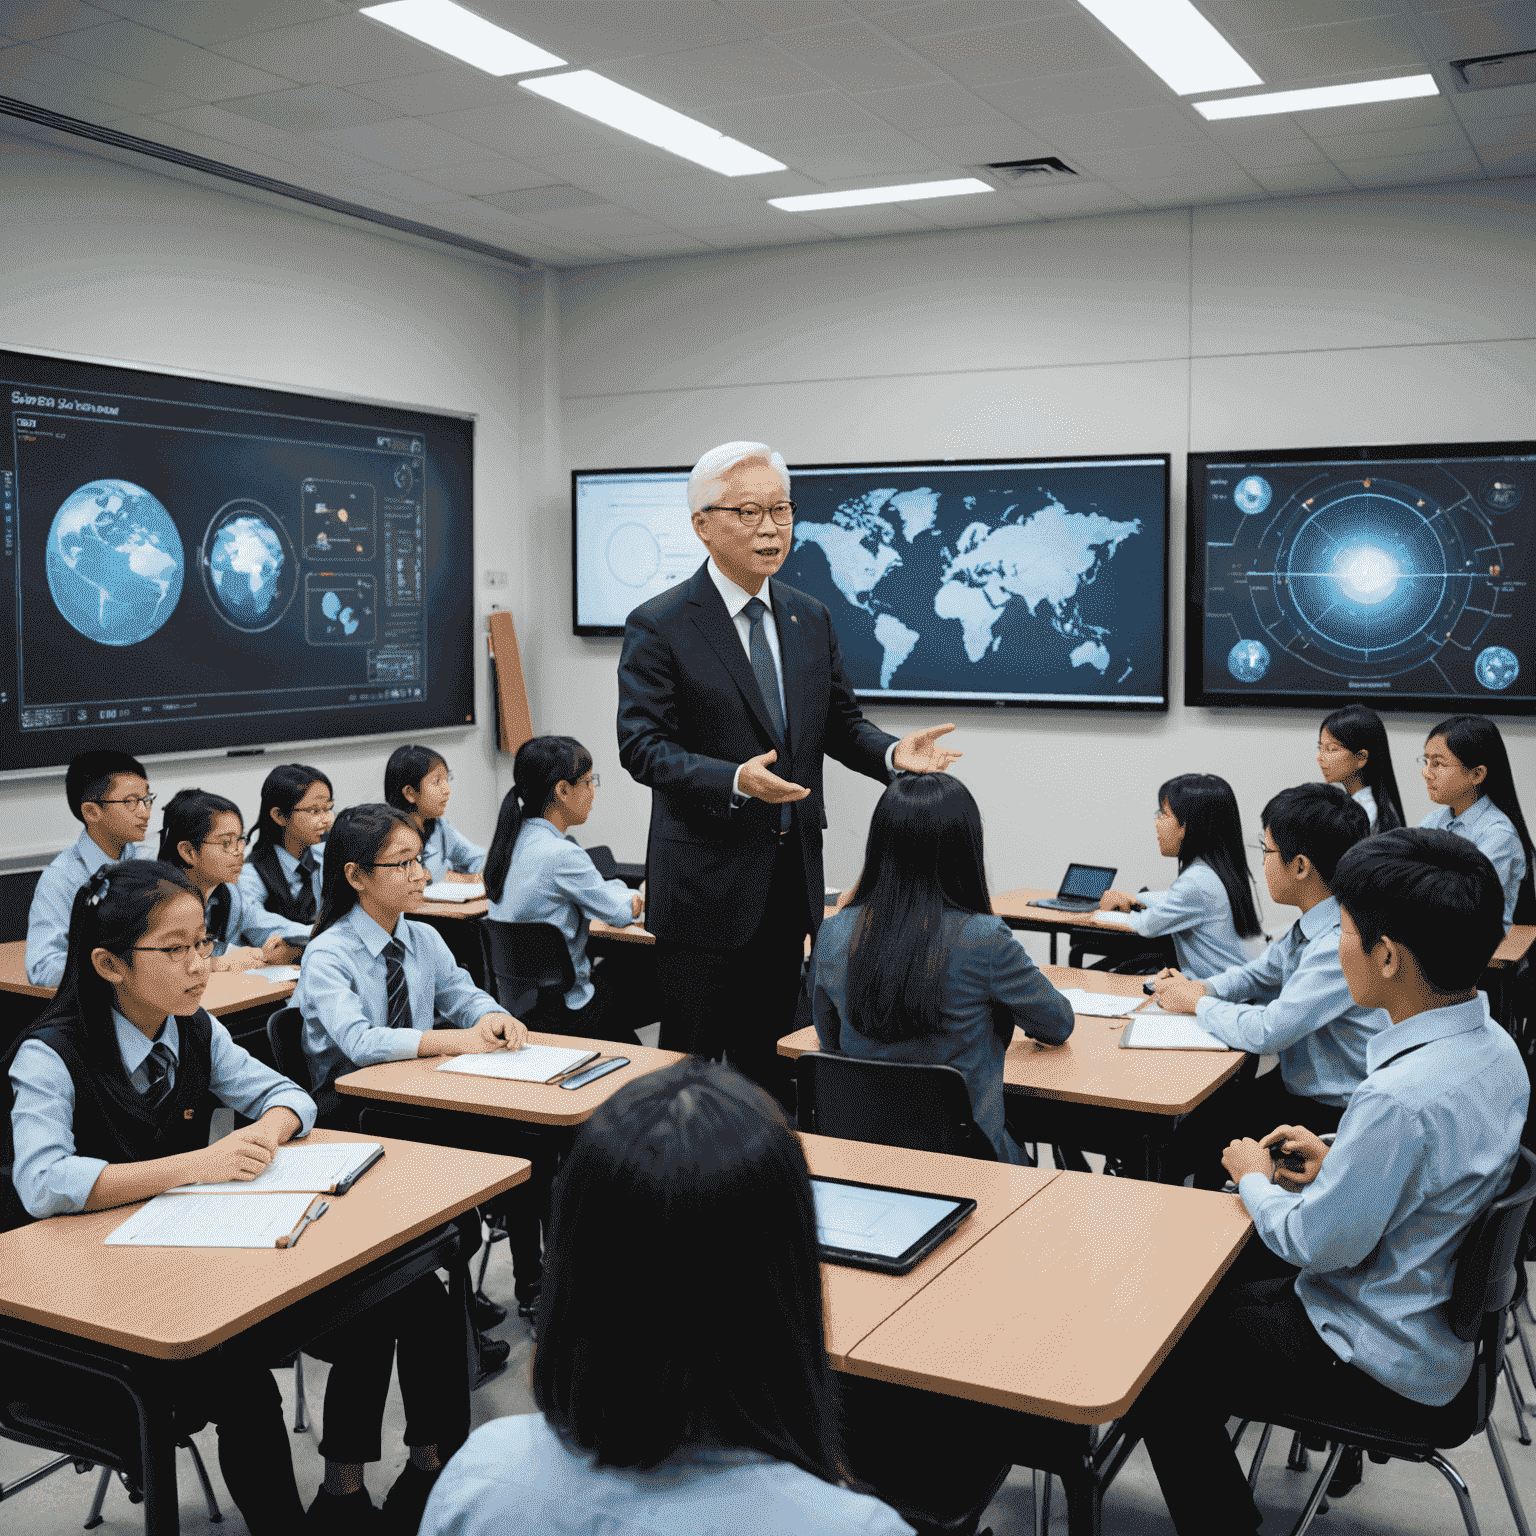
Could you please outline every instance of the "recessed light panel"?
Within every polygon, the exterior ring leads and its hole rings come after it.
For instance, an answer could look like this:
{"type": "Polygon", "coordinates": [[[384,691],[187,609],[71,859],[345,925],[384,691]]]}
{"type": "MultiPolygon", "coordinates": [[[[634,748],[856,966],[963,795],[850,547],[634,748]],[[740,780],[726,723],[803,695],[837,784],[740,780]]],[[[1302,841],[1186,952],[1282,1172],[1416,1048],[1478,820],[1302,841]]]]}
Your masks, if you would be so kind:
{"type": "Polygon", "coordinates": [[[689,117],[586,69],[519,82],[522,87],[688,160],[731,177],[785,170],[784,164],[689,117]]]}
{"type": "Polygon", "coordinates": [[[1264,82],[1190,0],[1080,0],[1081,4],[1180,95],[1253,86],[1264,82]]]}
{"type": "Polygon", "coordinates": [[[769,204],[784,211],[803,212],[901,202],[993,192],[997,189],[976,178],[960,178],[951,180],[855,189],[839,192],[797,195],[767,200],[769,204]]]}
{"type": "Polygon", "coordinates": [[[1260,115],[1286,114],[1335,106],[1426,97],[1439,94],[1433,75],[1421,74],[1406,77],[1268,93],[1196,103],[1194,108],[1209,121],[1260,115]]]}
{"type": "Polygon", "coordinates": [[[504,29],[450,0],[392,0],[388,3],[364,7],[361,13],[497,77],[565,65],[567,61],[504,29]]]}

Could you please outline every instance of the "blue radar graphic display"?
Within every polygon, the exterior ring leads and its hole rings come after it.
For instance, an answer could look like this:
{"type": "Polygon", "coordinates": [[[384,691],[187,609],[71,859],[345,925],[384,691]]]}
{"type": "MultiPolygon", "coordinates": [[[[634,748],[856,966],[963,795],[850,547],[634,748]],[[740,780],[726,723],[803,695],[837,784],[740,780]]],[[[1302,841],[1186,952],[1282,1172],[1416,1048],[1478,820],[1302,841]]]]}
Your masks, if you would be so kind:
{"type": "Polygon", "coordinates": [[[1458,707],[1509,712],[1536,710],[1531,659],[1536,617],[1527,570],[1536,479],[1536,443],[1453,447],[1190,457],[1190,634],[1204,639],[1190,648],[1187,698],[1190,703],[1283,705],[1361,698],[1400,708],[1458,707]]]}

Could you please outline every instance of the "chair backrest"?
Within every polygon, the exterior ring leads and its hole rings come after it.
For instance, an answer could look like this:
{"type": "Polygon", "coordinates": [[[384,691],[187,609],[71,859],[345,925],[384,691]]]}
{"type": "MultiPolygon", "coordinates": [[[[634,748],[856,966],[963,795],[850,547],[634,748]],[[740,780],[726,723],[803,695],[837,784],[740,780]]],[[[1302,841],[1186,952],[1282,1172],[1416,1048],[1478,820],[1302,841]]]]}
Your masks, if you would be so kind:
{"type": "Polygon", "coordinates": [[[810,1051],[797,1058],[800,1129],[815,1133],[872,1143],[996,1160],[995,1148],[974,1121],[965,1076],[949,1065],[859,1059],[810,1051]]]}
{"type": "Polygon", "coordinates": [[[26,939],[30,907],[35,889],[41,874],[40,870],[25,871],[0,874],[0,942],[11,942],[26,939]]]}
{"type": "Polygon", "coordinates": [[[278,1070],[306,1091],[310,1091],[310,1074],[301,1043],[303,1016],[299,1007],[289,1006],[275,1011],[268,1018],[266,1025],[267,1037],[273,1060],[278,1070]]]}
{"type": "Polygon", "coordinates": [[[1472,1223],[1458,1250],[1448,1320],[1455,1334],[1464,1341],[1476,1340],[1489,1314],[1501,1314],[1517,1291],[1516,1265],[1521,1235],[1532,1203],[1536,1201],[1536,1156],[1522,1146],[1507,1188],[1472,1223]]]}
{"type": "Polygon", "coordinates": [[[600,876],[605,880],[617,878],[618,874],[617,862],[609,845],[598,845],[586,850],[600,876]]]}
{"type": "Polygon", "coordinates": [[[575,984],[574,970],[565,939],[558,928],[549,923],[511,923],[485,918],[479,923],[487,980],[498,1001],[510,1012],[519,1016],[528,1010],[530,995],[536,993],[540,1008],[556,1006],[575,984]]]}

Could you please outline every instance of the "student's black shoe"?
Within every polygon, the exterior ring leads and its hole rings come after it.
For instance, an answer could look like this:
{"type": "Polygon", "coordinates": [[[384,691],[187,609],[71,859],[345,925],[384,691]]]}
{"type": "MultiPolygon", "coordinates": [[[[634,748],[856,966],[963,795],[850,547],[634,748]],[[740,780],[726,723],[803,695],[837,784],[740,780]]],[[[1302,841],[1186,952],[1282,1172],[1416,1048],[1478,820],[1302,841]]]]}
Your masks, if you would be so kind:
{"type": "Polygon", "coordinates": [[[1359,1447],[1346,1447],[1330,1479],[1326,1492],[1329,1499],[1335,1500],[1343,1497],[1363,1481],[1363,1450],[1359,1447]]]}
{"type": "Polygon", "coordinates": [[[505,1320],[508,1314],[505,1307],[491,1299],[482,1291],[476,1291],[472,1301],[472,1321],[477,1332],[485,1332],[497,1326],[505,1320]]]}
{"type": "Polygon", "coordinates": [[[511,1351],[511,1342],[480,1335],[479,1340],[478,1367],[472,1390],[477,1390],[498,1375],[505,1367],[511,1351]]]}
{"type": "Polygon", "coordinates": [[[430,1471],[422,1470],[409,1461],[391,1488],[382,1507],[381,1536],[416,1536],[427,1500],[442,1468],[430,1471]]]}
{"type": "Polygon", "coordinates": [[[380,1526],[381,1513],[373,1504],[365,1487],[349,1495],[333,1495],[321,1488],[307,1511],[305,1522],[305,1532],[322,1533],[326,1536],[383,1536],[380,1526]]]}
{"type": "Polygon", "coordinates": [[[527,1293],[518,1297],[517,1307],[519,1318],[526,1323],[531,1338],[536,1340],[537,1320],[542,1286],[535,1286],[527,1293]]]}

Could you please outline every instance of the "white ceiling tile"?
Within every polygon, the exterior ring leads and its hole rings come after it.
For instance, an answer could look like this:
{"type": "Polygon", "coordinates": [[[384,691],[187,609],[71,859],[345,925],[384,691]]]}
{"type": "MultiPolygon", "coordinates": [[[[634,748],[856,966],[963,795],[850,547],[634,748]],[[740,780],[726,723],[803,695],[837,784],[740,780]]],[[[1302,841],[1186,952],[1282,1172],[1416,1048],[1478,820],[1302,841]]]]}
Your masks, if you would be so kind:
{"type": "Polygon", "coordinates": [[[1536,176],[1536,145],[1507,144],[1499,146],[1491,146],[1479,150],[1479,156],[1486,174],[1491,177],[1536,176]]]}
{"type": "Polygon", "coordinates": [[[521,217],[539,218],[573,209],[612,206],[602,197],[569,185],[556,184],[534,188],[484,196],[478,200],[521,217]]]}
{"type": "Polygon", "coordinates": [[[1044,216],[1017,201],[1000,195],[937,200],[913,206],[913,211],[939,228],[965,228],[996,227],[1038,221],[1044,216]]]}
{"type": "Polygon", "coordinates": [[[713,249],[709,244],[678,231],[667,231],[656,235],[616,233],[603,236],[604,242],[623,255],[638,259],[652,259],[695,254],[713,249]]]}
{"type": "Polygon", "coordinates": [[[786,52],[837,85],[853,92],[920,83],[937,79],[937,72],[901,49],[874,28],[854,21],[782,36],[777,42],[786,52]]]}
{"type": "Polygon", "coordinates": [[[1385,16],[1326,26],[1306,27],[1244,39],[1242,55],[1267,84],[1285,84],[1306,78],[1352,75],[1368,70],[1422,68],[1428,59],[1407,16],[1385,16]]]}
{"type": "Polygon", "coordinates": [[[1215,202],[1241,201],[1266,197],[1266,191],[1257,183],[1239,171],[1228,175],[1210,174],[1183,174],[1168,178],[1139,181],[1134,184],[1123,184],[1119,187],[1144,207],[1183,207],[1215,202]]]}
{"type": "Polygon", "coordinates": [[[382,122],[394,116],[389,109],[329,85],[316,84],[242,98],[226,99],[218,104],[224,111],[245,116],[294,133],[315,133],[382,122]]]}
{"type": "Polygon", "coordinates": [[[468,141],[521,159],[532,153],[563,153],[582,149],[599,151],[632,141],[621,134],[519,90],[517,99],[500,105],[429,116],[423,120],[468,141]]]}
{"type": "Polygon", "coordinates": [[[553,179],[580,185],[634,184],[650,180],[667,180],[682,163],[677,157],[627,138],[622,144],[597,151],[585,150],[563,153],[530,152],[523,157],[523,162],[537,169],[549,172],[553,179]]]}
{"type": "Polygon", "coordinates": [[[432,166],[462,163],[466,154],[466,142],[452,134],[415,118],[396,118],[380,123],[336,130],[323,135],[327,142],[394,169],[408,171],[432,166]]]}
{"type": "Polygon", "coordinates": [[[1407,7],[1402,0],[1199,0],[1199,7],[1223,36],[1233,41],[1257,34],[1371,18],[1403,12],[1407,7]]]}
{"type": "Polygon", "coordinates": [[[356,83],[351,88],[354,93],[387,106],[400,115],[427,116],[523,99],[514,80],[493,77],[477,70],[467,69],[462,66],[378,81],[356,83]]]}
{"type": "Polygon", "coordinates": [[[1500,4],[1477,5],[1424,18],[1419,23],[1419,32],[1431,57],[1441,60],[1536,48],[1536,7],[1527,0],[1506,0],[1500,4]]]}
{"type": "Polygon", "coordinates": [[[196,99],[175,91],[77,63],[45,49],[28,44],[20,44],[0,51],[0,83],[19,78],[60,91],[92,99],[122,111],[151,115],[196,104],[196,99]]]}
{"type": "Polygon", "coordinates": [[[855,178],[892,174],[914,174],[945,169],[945,161],[925,147],[891,130],[878,133],[805,139],[788,139],[766,143],[761,147],[792,169],[826,182],[843,183],[855,178]]]}
{"type": "Polygon", "coordinates": [[[202,104],[194,107],[158,114],[156,120],[230,144],[236,144],[277,158],[290,159],[294,148],[304,143],[298,137],[242,115],[228,112],[217,106],[202,104]]]}
{"type": "Polygon", "coordinates": [[[1065,73],[1055,76],[977,86],[975,94],[1019,122],[1031,123],[1037,119],[1100,113],[1113,110],[1168,104],[1174,99],[1169,89],[1148,70],[1127,66],[1102,70],[1065,73]]]}
{"type": "Polygon", "coordinates": [[[602,74],[686,113],[708,106],[825,91],[827,80],[781,50],[774,41],[758,40],[622,60],[602,69],[602,74]]]}
{"type": "Polygon", "coordinates": [[[922,128],[999,126],[1012,121],[997,108],[961,86],[946,82],[927,84],[862,94],[855,98],[862,107],[889,124],[907,133],[922,128]]]}
{"type": "Polygon", "coordinates": [[[49,49],[94,67],[129,76],[205,101],[278,89],[289,83],[289,78],[256,69],[125,20],[50,39],[49,49]]]}
{"type": "Polygon", "coordinates": [[[750,38],[757,29],[742,14],[705,0],[564,0],[478,0],[474,7],[493,21],[577,64],[590,64],[629,55],[658,54],[705,47],[750,38]]]}
{"type": "Polygon", "coordinates": [[[1456,121],[1446,97],[1436,96],[1400,101],[1348,105],[1298,113],[1288,118],[1311,136],[1316,137],[1349,132],[1367,132],[1414,128],[1456,121]]]}
{"type": "Polygon", "coordinates": [[[1469,92],[1456,93],[1445,99],[1446,106],[1464,123],[1515,116],[1536,117],[1536,83],[1469,92]]]}
{"type": "Polygon", "coordinates": [[[341,86],[433,71],[446,66],[446,56],[360,14],[344,14],[324,20],[229,39],[218,46],[222,54],[301,83],[327,83],[341,86]]]}
{"type": "Polygon", "coordinates": [[[609,204],[598,206],[553,210],[547,213],[530,214],[537,222],[608,244],[610,235],[654,236],[666,233],[666,225],[609,204]]]}
{"type": "Polygon", "coordinates": [[[1123,185],[1130,181],[1166,178],[1183,174],[1192,176],[1235,177],[1244,173],[1229,154],[1214,145],[1147,145],[1093,151],[1079,157],[1086,168],[1114,184],[1123,185]]]}
{"type": "Polygon", "coordinates": [[[1269,192],[1280,194],[1298,194],[1334,190],[1348,187],[1349,183],[1337,169],[1324,160],[1311,164],[1307,164],[1252,168],[1249,175],[1269,192]]]}
{"type": "Polygon", "coordinates": [[[862,236],[911,232],[930,228],[919,217],[896,204],[867,207],[820,211],[801,215],[808,222],[840,236],[862,236]]]}
{"type": "Polygon", "coordinates": [[[340,7],[332,0],[106,0],[107,9],[151,29],[208,48],[230,38],[253,32],[294,25],[335,15],[340,7]]]}
{"type": "Polygon", "coordinates": [[[1126,66],[1128,55],[1125,49],[1106,29],[1080,10],[1073,14],[1032,19],[1005,26],[911,43],[912,47],[933,61],[957,80],[975,85],[1126,66]]]}
{"type": "Polygon", "coordinates": [[[881,118],[865,110],[840,91],[821,92],[757,101],[742,100],[703,108],[696,115],[712,127],[748,143],[781,137],[790,131],[798,137],[877,131],[887,126],[881,118]]]}
{"type": "Polygon", "coordinates": [[[1324,154],[1336,164],[1358,160],[1368,160],[1440,152],[1465,153],[1469,141],[1464,130],[1457,124],[1440,124],[1425,127],[1316,137],[1316,142],[1324,154]]]}
{"type": "Polygon", "coordinates": [[[1015,195],[1030,209],[1049,219],[1078,217],[1130,210],[1136,207],[1135,201],[1118,190],[1098,181],[1085,181],[1080,183],[1048,185],[1028,188],[1015,195]]]}
{"type": "Polygon", "coordinates": [[[1467,136],[1478,150],[1526,146],[1536,141],[1536,116],[1479,121],[1465,125],[1467,136]]]}
{"type": "Polygon", "coordinates": [[[1324,163],[1324,157],[1311,138],[1298,127],[1293,119],[1284,117],[1227,120],[1208,124],[1206,130],[1211,140],[1247,169],[1251,169],[1324,163]]]}
{"type": "Polygon", "coordinates": [[[936,0],[936,3],[922,4],[878,19],[880,28],[899,40],[910,41],[1009,25],[1021,20],[1076,12],[1077,8],[1070,0],[936,0]]]}
{"type": "MultiPolygon", "coordinates": [[[[116,123],[120,121],[153,123],[153,119],[139,119],[126,108],[100,100],[77,95],[65,88],[4,72],[4,53],[0,51],[0,88],[5,95],[45,109],[99,124],[116,123]]],[[[7,124],[7,131],[28,132],[31,124],[7,124]]],[[[124,132],[140,133],[137,128],[123,128],[124,132]]],[[[154,139],[153,127],[144,136],[154,139]]]]}
{"type": "Polygon", "coordinates": [[[36,41],[70,31],[109,23],[116,18],[102,10],[76,0],[8,0],[0,9],[0,30],[7,36],[24,41],[36,41]]]}
{"type": "Polygon", "coordinates": [[[1054,143],[1080,152],[1095,148],[1165,144],[1209,145],[1211,141],[1202,124],[1181,107],[1158,106],[1091,115],[1031,121],[1030,127],[1054,143]]]}
{"type": "Polygon", "coordinates": [[[417,174],[424,180],[469,197],[476,197],[546,185],[550,179],[548,174],[523,165],[507,156],[463,165],[422,168],[417,174]]]}
{"type": "Polygon", "coordinates": [[[948,127],[908,130],[908,136],[949,163],[958,166],[976,165],[1007,160],[1033,159],[1057,153],[1056,146],[1027,129],[1004,119],[1001,127],[948,127]]]}
{"type": "Polygon", "coordinates": [[[373,193],[384,194],[404,203],[423,206],[439,205],[461,200],[460,194],[398,171],[383,171],[375,170],[349,178],[349,185],[373,193]]]}
{"type": "Polygon", "coordinates": [[[1474,153],[1469,148],[1465,151],[1454,151],[1346,162],[1340,168],[1355,187],[1395,184],[1406,184],[1448,179],[1480,179],[1484,173],[1474,153]]]}
{"type": "Polygon", "coordinates": [[[802,29],[845,20],[847,12],[834,0],[725,0],[727,8],[740,13],[747,20],[769,32],[802,29]]]}

